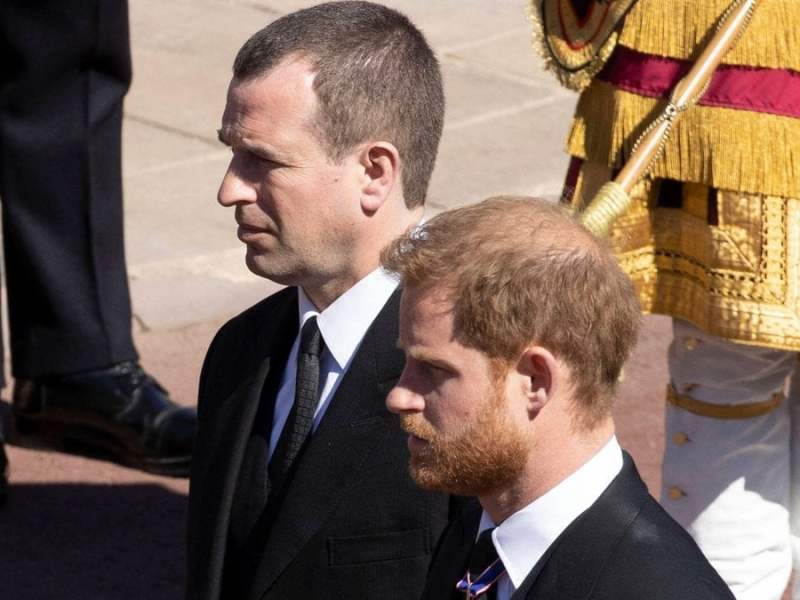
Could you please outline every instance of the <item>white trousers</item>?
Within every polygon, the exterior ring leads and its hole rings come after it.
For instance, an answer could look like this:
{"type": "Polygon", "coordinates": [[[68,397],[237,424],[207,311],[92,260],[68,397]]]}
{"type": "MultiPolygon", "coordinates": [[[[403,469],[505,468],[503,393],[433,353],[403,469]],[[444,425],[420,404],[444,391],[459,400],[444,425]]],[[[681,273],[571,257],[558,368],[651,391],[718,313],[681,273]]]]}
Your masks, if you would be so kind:
{"type": "MultiPolygon", "coordinates": [[[[791,575],[793,560],[800,558],[800,391],[800,377],[797,353],[735,343],[707,334],[686,322],[675,319],[673,325],[674,337],[668,356],[671,384],[679,396],[712,405],[744,405],[764,402],[788,390],[788,397],[767,414],[745,418],[723,418],[703,416],[668,403],[666,415],[666,445],[662,471],[662,504],[674,518],[686,528],[739,600],[780,600],[791,575]]],[[[793,600],[800,600],[799,584],[794,591],[793,600]]]]}

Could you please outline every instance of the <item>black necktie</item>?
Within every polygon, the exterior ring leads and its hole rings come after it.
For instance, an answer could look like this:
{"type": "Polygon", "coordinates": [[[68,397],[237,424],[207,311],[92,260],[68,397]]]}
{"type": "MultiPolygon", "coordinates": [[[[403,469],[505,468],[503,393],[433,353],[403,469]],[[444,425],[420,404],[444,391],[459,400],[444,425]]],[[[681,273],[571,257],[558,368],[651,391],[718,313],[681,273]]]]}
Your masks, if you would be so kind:
{"type": "Polygon", "coordinates": [[[304,447],[312,428],[319,395],[320,365],[320,358],[324,345],[317,323],[317,317],[310,317],[302,328],[298,353],[295,395],[294,402],[269,465],[270,494],[282,489],[296,459],[304,447]]]}
{"type": "Polygon", "coordinates": [[[491,536],[493,529],[487,529],[480,534],[472,549],[467,572],[457,586],[462,591],[466,592],[468,587],[472,593],[466,597],[490,600],[495,600],[497,591],[496,583],[500,576],[505,572],[494,545],[491,536]]]}

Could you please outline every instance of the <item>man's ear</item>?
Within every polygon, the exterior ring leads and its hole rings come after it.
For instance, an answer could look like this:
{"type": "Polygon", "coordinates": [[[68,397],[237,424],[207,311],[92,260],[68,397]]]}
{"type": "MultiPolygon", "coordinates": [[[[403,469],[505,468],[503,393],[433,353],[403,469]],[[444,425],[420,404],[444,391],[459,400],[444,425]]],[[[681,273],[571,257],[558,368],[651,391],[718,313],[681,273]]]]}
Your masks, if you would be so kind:
{"type": "Polygon", "coordinates": [[[557,360],[547,349],[537,346],[532,346],[525,350],[519,360],[517,367],[518,374],[523,375],[526,388],[527,406],[529,415],[533,418],[544,408],[556,392],[559,368],[557,360]]]}
{"type": "Polygon", "coordinates": [[[365,147],[360,157],[360,161],[364,171],[364,180],[361,193],[361,208],[366,213],[371,214],[377,211],[389,197],[399,175],[400,161],[399,154],[395,146],[387,142],[377,142],[365,147]]]}

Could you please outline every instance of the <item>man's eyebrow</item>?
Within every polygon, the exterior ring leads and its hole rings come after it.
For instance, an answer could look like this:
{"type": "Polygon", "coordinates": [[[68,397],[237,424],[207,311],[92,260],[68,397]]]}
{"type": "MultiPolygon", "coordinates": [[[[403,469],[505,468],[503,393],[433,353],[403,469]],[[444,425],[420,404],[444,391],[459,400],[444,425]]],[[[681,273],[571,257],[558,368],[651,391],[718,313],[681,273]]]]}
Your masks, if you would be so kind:
{"type": "Polygon", "coordinates": [[[411,358],[418,362],[426,363],[440,368],[449,369],[453,369],[454,365],[445,358],[441,356],[422,349],[415,348],[405,349],[406,356],[411,358]]]}
{"type": "Polygon", "coordinates": [[[285,163],[289,162],[273,149],[260,143],[245,139],[240,139],[237,143],[248,151],[263,158],[275,162],[285,163]]]}
{"type": "Polygon", "coordinates": [[[429,354],[424,350],[414,346],[403,340],[402,336],[398,336],[395,342],[395,347],[403,352],[407,355],[417,360],[426,360],[429,358],[429,354]]]}
{"type": "Polygon", "coordinates": [[[411,348],[412,349],[406,350],[406,354],[411,357],[418,361],[425,362],[437,362],[434,356],[422,350],[411,348]]]}
{"type": "Polygon", "coordinates": [[[224,129],[218,129],[217,132],[219,141],[229,147],[233,146],[235,141],[237,146],[242,148],[267,160],[278,163],[289,164],[288,158],[282,156],[273,149],[257,142],[238,137],[234,140],[224,129]]]}

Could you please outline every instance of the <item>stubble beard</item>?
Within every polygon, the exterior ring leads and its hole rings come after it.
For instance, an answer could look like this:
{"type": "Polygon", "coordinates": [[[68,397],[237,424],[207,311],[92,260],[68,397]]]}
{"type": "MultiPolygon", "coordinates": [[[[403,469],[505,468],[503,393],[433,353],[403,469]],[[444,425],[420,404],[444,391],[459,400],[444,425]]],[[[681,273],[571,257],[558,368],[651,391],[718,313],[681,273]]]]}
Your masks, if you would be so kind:
{"type": "Polygon", "coordinates": [[[427,441],[426,448],[412,455],[409,465],[410,475],[417,485],[424,489],[460,495],[475,496],[506,487],[520,476],[526,461],[526,441],[522,431],[511,422],[499,408],[504,398],[500,387],[495,383],[492,396],[477,419],[465,425],[462,431],[454,435],[444,436],[436,431],[421,415],[401,415],[401,426],[406,432],[427,441]]]}
{"type": "Polygon", "coordinates": [[[248,245],[245,257],[245,263],[249,270],[256,275],[282,285],[290,286],[294,285],[301,286],[308,269],[302,258],[293,253],[286,250],[283,246],[276,243],[275,247],[269,248],[248,245]]]}
{"type": "Polygon", "coordinates": [[[325,252],[319,249],[303,247],[301,251],[288,246],[282,239],[276,239],[273,247],[247,246],[245,258],[245,263],[249,270],[256,275],[285,286],[310,287],[319,287],[336,280],[340,276],[340,272],[336,270],[338,263],[333,263],[325,252]]]}
{"type": "Polygon", "coordinates": [[[262,254],[257,254],[248,248],[248,253],[245,261],[248,268],[253,274],[282,285],[293,285],[293,272],[289,269],[285,268],[273,257],[262,254]]]}

